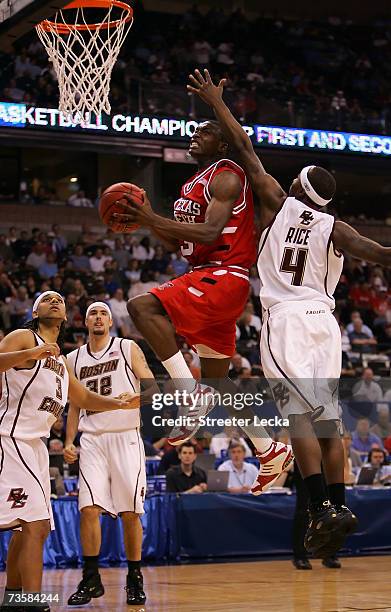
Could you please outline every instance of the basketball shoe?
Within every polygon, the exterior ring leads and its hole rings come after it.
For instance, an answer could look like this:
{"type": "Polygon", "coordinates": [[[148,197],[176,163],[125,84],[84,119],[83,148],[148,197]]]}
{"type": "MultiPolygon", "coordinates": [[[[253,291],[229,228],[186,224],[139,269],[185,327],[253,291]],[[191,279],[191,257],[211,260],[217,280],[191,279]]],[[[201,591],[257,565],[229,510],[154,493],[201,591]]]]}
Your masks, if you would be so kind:
{"type": "Polygon", "coordinates": [[[277,442],[273,441],[270,450],[262,454],[256,451],[256,456],[260,462],[260,466],[258,475],[251,488],[251,493],[256,496],[261,494],[268,490],[273,484],[284,470],[287,469],[292,462],[294,458],[292,447],[281,442],[277,442]]]}
{"type": "Polygon", "coordinates": [[[320,505],[315,507],[310,510],[310,522],[304,540],[304,545],[307,551],[317,558],[324,558],[328,556],[332,556],[338,550],[336,538],[341,531],[342,525],[342,517],[338,516],[336,508],[332,505],[330,501],[326,500],[320,505]]]}
{"type": "Polygon", "coordinates": [[[77,591],[69,597],[68,601],[68,605],[73,606],[79,606],[84,605],[90,602],[92,598],[97,598],[103,596],[104,592],[104,588],[99,574],[94,574],[90,576],[82,579],[77,588],[77,591]]]}
{"type": "Polygon", "coordinates": [[[128,574],[127,579],[127,583],[125,589],[127,593],[127,605],[143,605],[146,601],[146,595],[144,591],[143,582],[143,578],[142,574],[140,570],[134,571],[128,574]]]}
{"type": "Polygon", "coordinates": [[[200,417],[205,417],[214,407],[217,401],[215,397],[213,388],[199,383],[197,383],[195,389],[190,394],[190,399],[195,401],[180,404],[176,419],[180,418],[182,423],[174,427],[170,433],[167,441],[174,446],[178,446],[188,440],[195,435],[201,426],[200,417]]]}
{"type": "Polygon", "coordinates": [[[319,547],[316,553],[317,558],[333,557],[343,546],[348,536],[355,532],[357,530],[358,522],[357,516],[353,514],[347,506],[343,505],[334,507],[337,513],[338,525],[332,533],[331,538],[324,545],[319,547]]]}

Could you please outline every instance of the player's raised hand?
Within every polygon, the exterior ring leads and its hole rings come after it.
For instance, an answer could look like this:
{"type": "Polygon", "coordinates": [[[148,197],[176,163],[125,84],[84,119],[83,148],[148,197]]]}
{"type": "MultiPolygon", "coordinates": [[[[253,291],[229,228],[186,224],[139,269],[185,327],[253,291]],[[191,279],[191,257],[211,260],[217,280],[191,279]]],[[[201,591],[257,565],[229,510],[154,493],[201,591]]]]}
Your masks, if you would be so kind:
{"type": "Polygon", "coordinates": [[[125,409],[140,409],[140,394],[133,394],[129,392],[124,392],[115,398],[122,404],[118,408],[125,409]]]}
{"type": "Polygon", "coordinates": [[[64,448],[64,459],[66,463],[71,464],[76,462],[78,457],[77,449],[72,443],[64,448]]]}
{"type": "Polygon", "coordinates": [[[187,85],[187,90],[191,93],[196,94],[208,104],[213,107],[215,103],[222,99],[223,89],[227,82],[227,79],[221,79],[218,85],[214,84],[208,70],[204,68],[204,73],[203,75],[199,69],[195,69],[194,74],[189,75],[190,84],[187,85]]]}
{"type": "Polygon", "coordinates": [[[45,344],[29,349],[29,359],[36,360],[41,360],[51,356],[58,358],[60,354],[60,350],[59,346],[55,343],[45,343],[45,344]]]}
{"type": "Polygon", "coordinates": [[[154,213],[152,209],[151,204],[145,191],[146,190],[142,190],[143,200],[143,204],[137,202],[132,199],[131,195],[124,193],[120,200],[117,203],[117,207],[122,209],[124,213],[113,213],[112,218],[115,223],[136,224],[147,227],[153,224],[154,213]]]}

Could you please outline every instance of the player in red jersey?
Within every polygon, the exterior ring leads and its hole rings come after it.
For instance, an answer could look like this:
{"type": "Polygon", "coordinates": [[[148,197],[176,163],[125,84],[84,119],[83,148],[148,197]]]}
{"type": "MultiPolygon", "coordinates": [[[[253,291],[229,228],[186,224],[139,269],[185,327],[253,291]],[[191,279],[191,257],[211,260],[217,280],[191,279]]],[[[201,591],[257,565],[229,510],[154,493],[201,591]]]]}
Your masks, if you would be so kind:
{"type": "MultiPolygon", "coordinates": [[[[182,253],[193,266],[192,271],[130,300],[127,308],[136,326],[160,359],[179,390],[201,395],[212,390],[196,383],[176,343],[175,332],[185,337],[188,343],[194,347],[200,357],[202,378],[214,381],[213,386],[221,390],[232,389],[228,376],[230,360],[235,351],[235,325],[247,302],[249,291],[249,269],[256,257],[256,241],[252,192],[243,169],[226,157],[228,146],[216,121],[206,121],[199,125],[190,141],[189,153],[198,163],[199,171],[183,185],[179,198],[174,204],[174,220],[164,218],[154,212],[144,192],[144,205],[139,205],[127,197],[129,205],[124,207],[124,215],[113,215],[116,221],[139,224],[150,229],[171,251],[181,247],[182,253]]],[[[240,413],[240,418],[248,418],[249,425],[243,428],[261,457],[261,463],[268,463],[261,481],[256,482],[256,495],[269,488],[292,459],[291,447],[271,441],[263,428],[255,425],[252,410],[246,409],[240,413]]],[[[182,406],[182,417],[192,416],[192,423],[176,427],[171,433],[169,440],[174,445],[180,444],[195,434],[199,427],[199,417],[208,413],[212,406],[200,401],[192,408],[182,406]]],[[[231,405],[227,410],[237,417],[238,413],[231,405]]]]}

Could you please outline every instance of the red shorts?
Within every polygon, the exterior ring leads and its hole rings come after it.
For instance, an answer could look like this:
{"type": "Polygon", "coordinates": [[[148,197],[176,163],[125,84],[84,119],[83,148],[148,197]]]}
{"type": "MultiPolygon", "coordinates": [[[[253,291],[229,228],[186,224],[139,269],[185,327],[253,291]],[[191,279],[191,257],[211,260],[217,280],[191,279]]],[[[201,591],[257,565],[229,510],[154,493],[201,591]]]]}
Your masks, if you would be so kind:
{"type": "Polygon", "coordinates": [[[236,338],[236,321],[243,311],[247,302],[249,293],[249,283],[246,273],[241,269],[234,270],[226,267],[213,268],[209,267],[190,272],[149,291],[157,297],[168,314],[178,334],[182,335],[190,345],[203,344],[217,352],[231,357],[235,352],[236,338]]]}

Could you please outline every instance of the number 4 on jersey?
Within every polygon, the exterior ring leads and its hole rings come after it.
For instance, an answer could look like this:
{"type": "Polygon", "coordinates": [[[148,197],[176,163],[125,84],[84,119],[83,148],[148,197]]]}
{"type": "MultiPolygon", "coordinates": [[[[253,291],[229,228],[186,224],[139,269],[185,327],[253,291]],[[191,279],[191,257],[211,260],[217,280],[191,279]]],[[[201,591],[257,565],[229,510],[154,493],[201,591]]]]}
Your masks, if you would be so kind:
{"type": "Polygon", "coordinates": [[[303,282],[305,267],[308,253],[308,249],[303,249],[299,248],[297,249],[286,247],[285,249],[280,267],[280,271],[292,274],[291,284],[295,286],[301,286],[303,282]]]}

